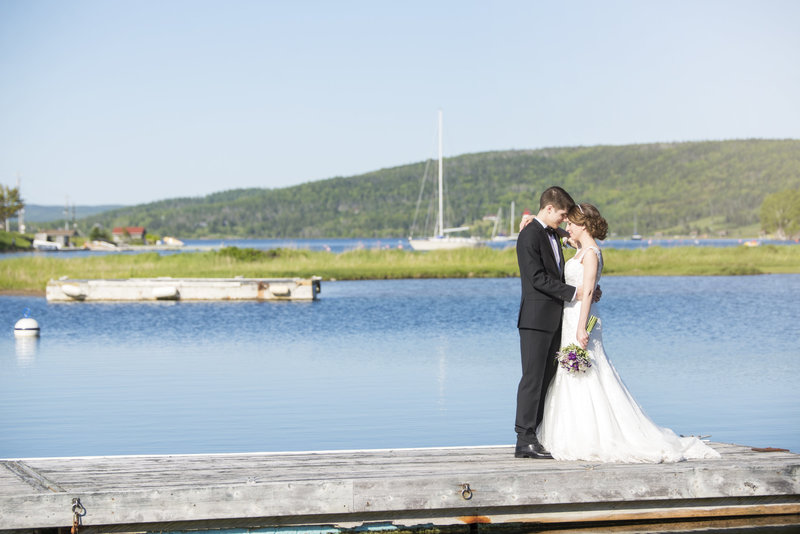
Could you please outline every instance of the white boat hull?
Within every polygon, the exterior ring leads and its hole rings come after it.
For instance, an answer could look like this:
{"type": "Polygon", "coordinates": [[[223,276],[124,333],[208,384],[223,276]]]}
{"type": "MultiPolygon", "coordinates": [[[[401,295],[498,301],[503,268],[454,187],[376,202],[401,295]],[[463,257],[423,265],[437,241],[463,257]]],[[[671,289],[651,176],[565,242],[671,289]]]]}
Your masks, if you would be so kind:
{"type": "Polygon", "coordinates": [[[442,237],[444,238],[432,238],[408,239],[413,250],[418,251],[449,250],[463,248],[474,248],[479,246],[483,243],[475,238],[442,237]]]}
{"type": "Polygon", "coordinates": [[[57,251],[61,250],[62,246],[58,243],[42,240],[34,239],[32,243],[32,247],[36,250],[43,251],[57,251]]]}
{"type": "Polygon", "coordinates": [[[516,242],[518,236],[516,235],[512,235],[514,236],[496,236],[492,238],[492,242],[516,242]]]}

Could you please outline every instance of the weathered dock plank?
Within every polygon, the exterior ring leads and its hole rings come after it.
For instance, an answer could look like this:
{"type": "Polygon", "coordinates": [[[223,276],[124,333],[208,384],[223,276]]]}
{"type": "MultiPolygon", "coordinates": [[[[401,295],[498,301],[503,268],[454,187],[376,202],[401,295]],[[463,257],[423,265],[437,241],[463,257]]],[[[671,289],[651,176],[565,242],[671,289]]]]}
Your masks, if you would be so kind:
{"type": "Polygon", "coordinates": [[[327,525],[337,528],[353,528],[380,521],[406,527],[479,523],[549,523],[800,514],[800,455],[787,452],[760,453],[743,446],[713,443],[722,458],[666,464],[601,464],[515,459],[510,446],[288,453],[50,458],[0,460],[0,530],[71,526],[73,499],[78,499],[87,512],[82,518],[82,532],[117,530],[154,530],[166,528],[217,528],[243,526],[327,525]]]}
{"type": "Polygon", "coordinates": [[[46,300],[55,302],[62,301],[80,302],[85,301],[134,301],[177,300],[316,300],[321,288],[321,277],[315,276],[310,278],[245,278],[241,277],[229,278],[173,278],[169,277],[116,279],[74,279],[64,278],[49,281],[46,287],[46,300]]]}

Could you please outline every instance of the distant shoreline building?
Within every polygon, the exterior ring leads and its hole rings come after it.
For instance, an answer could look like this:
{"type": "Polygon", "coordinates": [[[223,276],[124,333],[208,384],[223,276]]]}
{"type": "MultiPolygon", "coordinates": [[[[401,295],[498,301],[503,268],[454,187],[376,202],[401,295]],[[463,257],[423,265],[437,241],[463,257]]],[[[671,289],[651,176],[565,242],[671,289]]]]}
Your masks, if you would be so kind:
{"type": "Polygon", "coordinates": [[[140,240],[144,242],[146,238],[146,229],[143,227],[137,227],[129,226],[127,227],[114,227],[112,231],[112,238],[115,243],[122,243],[131,240],[140,240]]]}

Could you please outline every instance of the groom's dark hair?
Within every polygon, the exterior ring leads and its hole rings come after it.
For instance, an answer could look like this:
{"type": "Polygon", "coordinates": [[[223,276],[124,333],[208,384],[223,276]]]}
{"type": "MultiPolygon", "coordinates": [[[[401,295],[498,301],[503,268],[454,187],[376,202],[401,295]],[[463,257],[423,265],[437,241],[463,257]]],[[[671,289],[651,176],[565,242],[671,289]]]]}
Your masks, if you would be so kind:
{"type": "Polygon", "coordinates": [[[556,186],[551,186],[543,192],[540,198],[539,210],[544,209],[546,205],[551,205],[559,210],[564,209],[569,211],[575,204],[574,200],[572,198],[563,188],[556,186]]]}

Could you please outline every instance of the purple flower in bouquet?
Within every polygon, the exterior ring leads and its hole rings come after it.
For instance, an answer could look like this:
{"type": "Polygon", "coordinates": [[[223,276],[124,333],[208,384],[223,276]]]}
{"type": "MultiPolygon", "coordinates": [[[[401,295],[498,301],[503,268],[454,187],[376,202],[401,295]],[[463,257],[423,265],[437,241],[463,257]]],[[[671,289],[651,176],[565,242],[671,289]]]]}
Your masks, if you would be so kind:
{"type": "Polygon", "coordinates": [[[561,349],[556,355],[556,359],[561,367],[572,373],[584,372],[592,366],[590,357],[587,351],[574,344],[561,349]]]}

